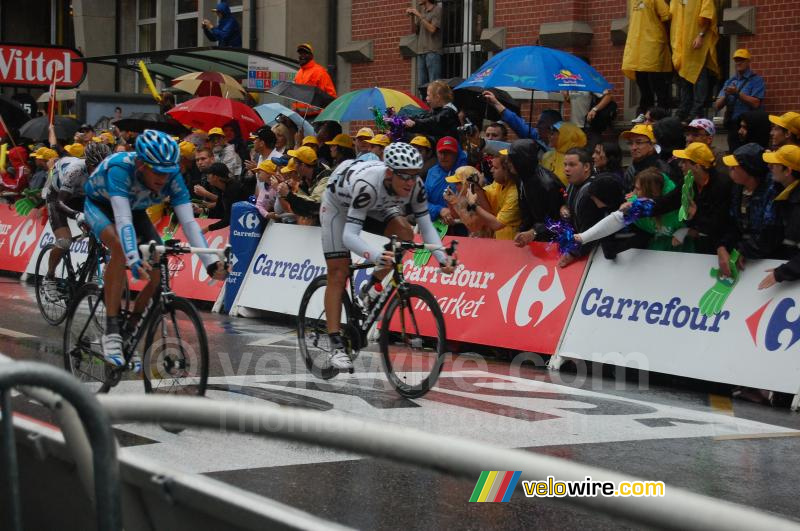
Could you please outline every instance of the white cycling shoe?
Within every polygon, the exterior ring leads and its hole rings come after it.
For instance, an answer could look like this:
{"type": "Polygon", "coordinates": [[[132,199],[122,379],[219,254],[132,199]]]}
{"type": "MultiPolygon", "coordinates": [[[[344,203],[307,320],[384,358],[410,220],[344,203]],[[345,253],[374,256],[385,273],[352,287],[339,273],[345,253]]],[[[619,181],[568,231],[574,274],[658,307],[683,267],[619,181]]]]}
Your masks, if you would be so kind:
{"type": "Polygon", "coordinates": [[[351,359],[346,352],[343,347],[336,347],[329,355],[329,359],[328,359],[330,366],[339,370],[349,370],[353,369],[353,364],[351,359]]]}

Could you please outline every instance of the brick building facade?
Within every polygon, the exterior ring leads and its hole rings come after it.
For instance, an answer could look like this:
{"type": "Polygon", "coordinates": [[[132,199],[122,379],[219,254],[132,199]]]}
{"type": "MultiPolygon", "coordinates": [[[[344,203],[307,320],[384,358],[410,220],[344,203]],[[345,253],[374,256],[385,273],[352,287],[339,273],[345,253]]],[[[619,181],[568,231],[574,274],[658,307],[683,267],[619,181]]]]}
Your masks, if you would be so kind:
{"type": "MultiPolygon", "coordinates": [[[[485,0],[489,17],[475,31],[472,39],[473,48],[483,42],[484,50],[494,44],[498,49],[513,46],[539,44],[561,48],[588,57],[593,65],[614,85],[614,96],[627,119],[631,117],[638,98],[634,84],[627,82],[620,69],[625,39],[627,7],[626,0],[485,0]],[[480,38],[493,37],[491,44],[480,38]]],[[[796,88],[800,80],[800,54],[795,53],[800,45],[800,2],[792,0],[723,0],[720,10],[721,37],[718,51],[725,74],[732,69],[729,60],[731,50],[746,46],[753,54],[753,69],[765,78],[768,92],[763,106],[770,112],[800,111],[800,92],[796,88]]],[[[376,85],[410,91],[415,85],[414,57],[404,57],[414,45],[410,36],[410,23],[404,11],[410,4],[409,0],[352,0],[352,40],[371,53],[352,64],[350,82],[352,89],[376,85]]],[[[445,8],[468,10],[484,0],[444,0],[445,8]]],[[[480,64],[471,64],[470,72],[480,64]]]]}

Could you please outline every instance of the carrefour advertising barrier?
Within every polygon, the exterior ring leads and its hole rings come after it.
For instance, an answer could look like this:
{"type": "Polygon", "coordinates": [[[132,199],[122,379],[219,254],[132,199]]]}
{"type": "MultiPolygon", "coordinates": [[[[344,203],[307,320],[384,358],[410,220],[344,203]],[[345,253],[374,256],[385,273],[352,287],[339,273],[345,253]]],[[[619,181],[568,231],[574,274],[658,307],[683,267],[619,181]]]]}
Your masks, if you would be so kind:
{"type": "Polygon", "coordinates": [[[795,394],[800,383],[800,316],[797,302],[800,298],[800,283],[782,283],[760,292],[756,287],[766,275],[765,269],[777,267],[781,262],[769,260],[748,263],[736,282],[718,278],[717,259],[713,256],[640,250],[629,250],[610,262],[598,253],[593,260],[560,349],[561,356],[601,362],[694,378],[795,394]]]}
{"type": "MultiPolygon", "coordinates": [[[[454,275],[442,275],[434,257],[426,265],[416,266],[411,254],[405,257],[404,272],[407,280],[427,287],[435,296],[445,316],[448,339],[551,354],[555,352],[587,263],[583,260],[566,269],[557,269],[558,252],[540,243],[521,249],[506,241],[461,238],[458,250],[460,263],[454,275]]],[[[295,315],[303,293],[311,280],[326,271],[321,247],[320,228],[273,224],[267,228],[250,266],[236,305],[295,315]]],[[[357,286],[366,279],[367,272],[361,272],[356,279],[357,286]]]]}
{"type": "Polygon", "coordinates": [[[259,216],[257,208],[251,203],[243,201],[233,204],[230,223],[230,242],[233,254],[231,271],[226,280],[224,300],[224,308],[226,312],[230,312],[251,260],[259,244],[265,224],[264,220],[259,216]]]}
{"type": "Polygon", "coordinates": [[[45,228],[46,220],[32,216],[19,216],[11,204],[0,204],[0,270],[16,272],[20,273],[25,272],[31,257],[36,255],[38,249],[37,245],[45,228]]]}

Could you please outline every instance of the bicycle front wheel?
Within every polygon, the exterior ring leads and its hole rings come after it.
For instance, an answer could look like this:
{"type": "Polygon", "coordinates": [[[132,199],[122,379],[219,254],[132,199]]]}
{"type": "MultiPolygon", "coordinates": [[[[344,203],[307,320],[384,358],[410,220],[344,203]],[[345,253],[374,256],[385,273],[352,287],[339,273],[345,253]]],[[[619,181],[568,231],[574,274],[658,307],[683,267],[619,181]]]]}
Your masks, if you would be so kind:
{"type": "MultiPolygon", "coordinates": [[[[338,374],[338,370],[330,366],[329,357],[331,346],[327,326],[327,319],[324,304],[324,299],[327,286],[327,277],[323,275],[313,279],[302,296],[297,318],[297,330],[298,346],[301,356],[308,370],[316,377],[327,380],[338,374]]],[[[342,312],[345,322],[349,322],[350,312],[350,300],[346,290],[342,293],[342,312]]],[[[344,328],[341,333],[346,342],[351,342],[344,328]]]]}
{"type": "Polygon", "coordinates": [[[69,371],[82,382],[87,384],[93,392],[107,392],[115,382],[116,378],[112,368],[104,362],[101,339],[104,332],[105,320],[105,309],[102,290],[95,284],[90,283],[81,287],[77,292],[67,315],[63,340],[63,352],[65,369],[69,371]]]}
{"type": "Polygon", "coordinates": [[[65,252],[56,266],[53,282],[44,282],[49,266],[50,255],[56,245],[48,244],[40,252],[36,262],[34,280],[37,305],[43,317],[47,323],[56,326],[63,322],[66,317],[72,296],[73,288],[70,280],[66,261],[70,259],[69,251],[65,252]]]}
{"type": "MultiPolygon", "coordinates": [[[[209,368],[208,341],[201,319],[195,308],[188,300],[177,297],[164,306],[164,311],[151,319],[145,340],[143,360],[143,380],[146,393],[165,393],[203,396],[206,390],[209,368]]],[[[160,311],[157,306],[150,311],[160,311]]]]}
{"type": "Polygon", "coordinates": [[[446,336],[444,319],[440,308],[436,300],[430,292],[422,286],[410,284],[402,291],[398,290],[386,309],[381,323],[380,346],[388,379],[400,395],[407,398],[419,398],[429,391],[435,383],[443,366],[445,355],[445,340],[446,336]]]}

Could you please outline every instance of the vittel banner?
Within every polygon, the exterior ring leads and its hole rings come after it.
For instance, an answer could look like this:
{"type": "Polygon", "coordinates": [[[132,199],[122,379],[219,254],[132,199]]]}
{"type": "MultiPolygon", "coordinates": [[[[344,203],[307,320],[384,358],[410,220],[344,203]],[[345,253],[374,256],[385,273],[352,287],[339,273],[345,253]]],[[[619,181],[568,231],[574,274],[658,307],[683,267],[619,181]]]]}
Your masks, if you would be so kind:
{"type": "Polygon", "coordinates": [[[86,64],[81,61],[82,55],[76,50],[70,48],[41,46],[29,46],[9,44],[0,44],[0,85],[10,85],[34,87],[49,87],[54,78],[58,79],[57,88],[75,88],[82,82],[86,74],[86,64]]]}
{"type": "Polygon", "coordinates": [[[782,263],[774,260],[749,261],[735,282],[719,277],[717,256],[638,250],[628,250],[611,261],[596,253],[576,304],[559,352],[562,357],[580,359],[712,381],[796,394],[800,379],[800,284],[785,282],[765,290],[758,290],[757,285],[767,275],[766,271],[782,263]]]}

